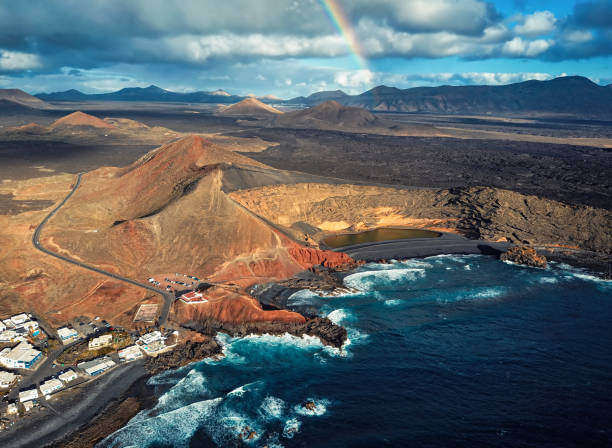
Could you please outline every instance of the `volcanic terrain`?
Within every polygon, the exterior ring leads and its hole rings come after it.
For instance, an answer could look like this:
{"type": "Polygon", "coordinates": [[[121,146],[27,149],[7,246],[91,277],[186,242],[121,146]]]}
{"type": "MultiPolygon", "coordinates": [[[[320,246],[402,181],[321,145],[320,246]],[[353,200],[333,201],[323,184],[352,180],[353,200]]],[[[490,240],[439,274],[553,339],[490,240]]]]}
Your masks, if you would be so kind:
{"type": "Polygon", "coordinates": [[[441,132],[431,125],[409,124],[403,124],[381,118],[362,108],[344,106],[332,99],[323,103],[307,109],[285,113],[277,117],[270,123],[270,127],[328,130],[336,130],[348,132],[397,135],[441,135],[441,132]]]}
{"type": "Polygon", "coordinates": [[[240,115],[256,116],[254,117],[262,116],[267,117],[282,114],[282,112],[273,107],[262,102],[254,98],[247,98],[237,103],[229,106],[222,109],[219,113],[221,115],[231,116],[235,115],[242,116],[240,115]]]}

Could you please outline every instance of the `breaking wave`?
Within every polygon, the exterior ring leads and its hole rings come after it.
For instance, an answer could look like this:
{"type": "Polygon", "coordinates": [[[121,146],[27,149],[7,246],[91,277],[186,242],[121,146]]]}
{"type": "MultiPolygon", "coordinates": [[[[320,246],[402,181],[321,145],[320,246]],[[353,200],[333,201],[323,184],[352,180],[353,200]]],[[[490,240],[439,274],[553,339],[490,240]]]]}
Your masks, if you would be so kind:
{"type": "MultiPolygon", "coordinates": [[[[382,409],[403,389],[418,393],[418,388],[407,388],[404,373],[427,384],[433,372],[440,377],[459,370],[445,366],[445,359],[451,359],[469,372],[471,364],[464,364],[454,351],[462,342],[462,336],[487,344],[473,336],[469,312],[487,307],[488,313],[497,312],[516,297],[538,297],[538,300],[518,302],[521,308],[528,303],[541,303],[542,299],[568,285],[593,291],[609,291],[612,282],[601,280],[584,271],[553,263],[545,270],[535,270],[502,264],[488,257],[451,255],[383,264],[366,264],[344,278],[344,284],[358,292],[325,298],[310,290],[297,291],[287,300],[290,306],[307,305],[347,329],[348,339],[341,351],[327,346],[317,338],[306,335],[251,335],[239,338],[220,333],[217,338],[223,349],[223,357],[210,359],[152,377],[147,384],[164,391],[154,408],[141,411],[124,427],[102,441],[98,446],[148,448],[171,445],[179,448],[193,446],[265,446],[272,447],[317,445],[315,435],[334,431],[344,423],[350,425],[375,408],[382,409]],[[355,372],[363,380],[364,384],[352,384],[345,379],[355,372]],[[402,369],[403,375],[388,375],[393,368],[402,369]],[[377,389],[363,401],[359,401],[372,387],[377,389]],[[383,377],[369,377],[378,367],[383,377]],[[364,346],[375,343],[377,348],[363,350],[364,346]],[[403,359],[410,359],[410,367],[401,364],[403,359]],[[453,349],[444,357],[443,350],[453,349]]],[[[363,439],[363,446],[374,446],[380,433],[363,439]]],[[[499,323],[495,321],[495,329],[484,333],[494,340],[498,337],[499,323]]],[[[410,398],[402,400],[397,414],[412,406],[410,398]]],[[[417,417],[422,405],[433,401],[415,399],[417,417]]],[[[454,372],[449,385],[462,380],[454,372]]],[[[511,345],[517,335],[513,330],[508,340],[511,345]]],[[[388,413],[378,422],[384,426],[388,420],[388,413]]],[[[471,378],[462,388],[475,387],[471,378]]],[[[512,328],[522,320],[515,318],[511,323],[512,328]]],[[[485,325],[490,319],[484,319],[477,325],[485,325]]],[[[358,428],[368,432],[366,424],[358,428]]]]}

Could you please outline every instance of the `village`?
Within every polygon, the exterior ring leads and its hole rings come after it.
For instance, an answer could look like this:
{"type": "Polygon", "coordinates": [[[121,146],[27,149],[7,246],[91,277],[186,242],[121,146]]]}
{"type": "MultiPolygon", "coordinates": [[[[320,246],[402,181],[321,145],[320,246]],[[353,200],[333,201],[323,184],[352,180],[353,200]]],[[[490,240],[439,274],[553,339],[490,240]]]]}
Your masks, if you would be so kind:
{"type": "MultiPolygon", "coordinates": [[[[49,402],[61,398],[62,394],[95,380],[120,365],[157,356],[173,349],[178,343],[179,333],[176,329],[160,327],[158,320],[160,306],[156,303],[141,303],[133,315],[133,328],[127,329],[113,326],[102,318],[81,316],[72,320],[62,327],[54,328],[33,314],[26,312],[0,319],[0,430],[8,428],[21,418],[42,407],[50,407],[49,402]]],[[[174,292],[175,299],[187,304],[196,304],[208,302],[202,291],[211,285],[199,282],[197,277],[178,274],[164,276],[162,282],[152,278],[148,281],[159,288],[174,292]]]]}

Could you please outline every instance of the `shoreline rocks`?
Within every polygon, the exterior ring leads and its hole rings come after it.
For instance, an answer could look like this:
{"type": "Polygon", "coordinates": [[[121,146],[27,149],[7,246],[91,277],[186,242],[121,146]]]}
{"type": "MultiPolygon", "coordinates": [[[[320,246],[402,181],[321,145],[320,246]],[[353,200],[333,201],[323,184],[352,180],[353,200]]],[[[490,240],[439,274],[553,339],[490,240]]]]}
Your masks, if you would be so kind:
{"type": "Polygon", "coordinates": [[[180,367],[190,363],[195,362],[213,356],[218,355],[222,353],[222,348],[214,338],[209,338],[203,342],[187,341],[183,344],[176,347],[172,350],[166,353],[162,353],[155,357],[150,357],[146,359],[145,366],[150,374],[154,375],[163,371],[180,367]]]}
{"type": "Polygon", "coordinates": [[[201,321],[192,321],[183,323],[184,327],[201,333],[207,335],[212,336],[219,332],[223,332],[235,337],[242,337],[254,334],[262,335],[260,334],[282,335],[286,333],[299,337],[307,335],[319,338],[323,344],[340,349],[348,338],[346,329],[334,323],[328,318],[317,317],[307,318],[305,323],[269,321],[263,321],[236,323],[220,322],[211,318],[201,321]]]}
{"type": "Polygon", "coordinates": [[[542,268],[546,268],[547,264],[546,258],[537,254],[536,250],[528,246],[514,246],[506,251],[506,252],[500,255],[500,260],[533,267],[542,268]]]}

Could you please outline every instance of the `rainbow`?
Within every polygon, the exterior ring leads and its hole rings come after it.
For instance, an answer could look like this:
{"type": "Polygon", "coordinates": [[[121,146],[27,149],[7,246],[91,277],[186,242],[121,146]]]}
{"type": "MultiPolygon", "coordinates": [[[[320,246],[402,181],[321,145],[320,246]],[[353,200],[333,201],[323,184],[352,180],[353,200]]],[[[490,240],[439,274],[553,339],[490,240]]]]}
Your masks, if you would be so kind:
{"type": "Polygon", "coordinates": [[[332,22],[346,41],[349,50],[355,58],[360,67],[367,68],[368,66],[363,50],[357,38],[354,28],[348,20],[346,14],[340,5],[337,0],[320,0],[320,2],[332,22]]]}

